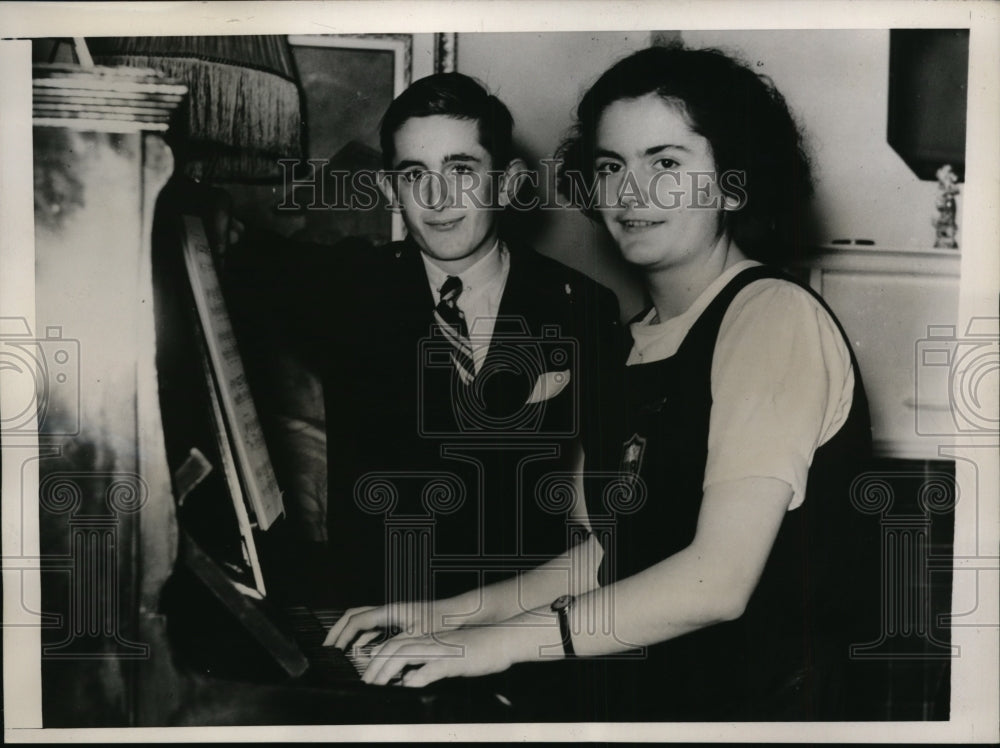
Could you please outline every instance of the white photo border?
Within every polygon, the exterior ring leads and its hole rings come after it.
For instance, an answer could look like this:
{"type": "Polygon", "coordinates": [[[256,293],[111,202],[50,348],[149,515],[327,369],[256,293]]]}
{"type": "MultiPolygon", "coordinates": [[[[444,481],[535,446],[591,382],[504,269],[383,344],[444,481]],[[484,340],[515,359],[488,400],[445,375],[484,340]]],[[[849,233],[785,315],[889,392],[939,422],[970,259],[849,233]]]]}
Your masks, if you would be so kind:
{"type": "MultiPolygon", "coordinates": [[[[576,2],[569,0],[466,2],[399,0],[343,2],[53,3],[0,3],[0,34],[9,39],[55,36],[282,33],[292,35],[366,33],[376,28],[389,34],[492,31],[715,29],[970,27],[968,163],[964,187],[960,325],[977,316],[995,316],[1000,274],[1000,192],[996,179],[1000,165],[1000,91],[998,87],[1000,7],[986,0],[927,2],[919,0],[792,2],[726,0],[670,3],[647,0],[576,2]]],[[[56,730],[33,727],[41,712],[28,704],[35,681],[22,679],[22,673],[38,669],[38,652],[4,649],[5,740],[12,743],[67,742],[181,741],[470,740],[522,739],[564,741],[632,740],[764,741],[993,742],[997,739],[998,629],[995,625],[952,629],[964,653],[953,668],[951,718],[947,723],[660,724],[394,725],[282,727],[56,730]]],[[[957,480],[963,485],[977,485],[968,471],[978,467],[979,509],[961,501],[956,511],[955,570],[979,568],[996,579],[1000,518],[996,450],[984,450],[984,458],[970,468],[959,463],[957,480]]],[[[31,292],[6,293],[32,279],[31,213],[3,213],[4,257],[0,257],[2,314],[34,318],[31,292]],[[6,269],[25,270],[12,283],[6,269]]],[[[20,476],[20,468],[4,450],[4,601],[6,610],[12,586],[6,572],[12,531],[24,554],[39,545],[28,524],[23,531],[7,526],[7,505],[21,493],[7,482],[20,476]]],[[[13,160],[0,153],[6,198],[30,188],[30,153],[13,160]]],[[[979,573],[954,574],[955,601],[976,584],[981,603],[997,621],[997,585],[979,582],[979,573]]],[[[7,75],[24,76],[23,42],[4,42],[0,61],[14,65],[1,70],[5,100],[9,92],[7,75]]],[[[4,103],[0,127],[31,112],[16,111],[4,103]]]]}

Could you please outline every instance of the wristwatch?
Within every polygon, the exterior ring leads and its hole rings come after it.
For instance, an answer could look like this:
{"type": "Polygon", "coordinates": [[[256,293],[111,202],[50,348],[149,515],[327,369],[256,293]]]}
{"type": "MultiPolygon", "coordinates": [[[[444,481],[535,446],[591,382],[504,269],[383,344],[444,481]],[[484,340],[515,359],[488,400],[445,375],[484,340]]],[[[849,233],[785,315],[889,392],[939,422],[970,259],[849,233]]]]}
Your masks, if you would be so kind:
{"type": "Polygon", "coordinates": [[[569,621],[569,610],[575,601],[575,596],[571,595],[562,595],[551,604],[550,609],[558,615],[558,617],[563,649],[566,657],[571,658],[575,657],[575,651],[573,645],[569,621]]]}

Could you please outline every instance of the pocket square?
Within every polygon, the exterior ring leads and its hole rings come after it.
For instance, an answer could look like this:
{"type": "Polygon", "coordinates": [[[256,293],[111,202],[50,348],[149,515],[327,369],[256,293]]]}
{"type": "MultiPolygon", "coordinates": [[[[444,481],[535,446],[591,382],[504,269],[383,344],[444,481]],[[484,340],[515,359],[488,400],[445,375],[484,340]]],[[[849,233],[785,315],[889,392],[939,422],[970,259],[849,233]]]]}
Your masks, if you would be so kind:
{"type": "Polygon", "coordinates": [[[532,404],[542,402],[552,398],[559,394],[569,383],[571,377],[569,369],[560,371],[546,372],[539,376],[529,397],[526,404],[532,404]]]}

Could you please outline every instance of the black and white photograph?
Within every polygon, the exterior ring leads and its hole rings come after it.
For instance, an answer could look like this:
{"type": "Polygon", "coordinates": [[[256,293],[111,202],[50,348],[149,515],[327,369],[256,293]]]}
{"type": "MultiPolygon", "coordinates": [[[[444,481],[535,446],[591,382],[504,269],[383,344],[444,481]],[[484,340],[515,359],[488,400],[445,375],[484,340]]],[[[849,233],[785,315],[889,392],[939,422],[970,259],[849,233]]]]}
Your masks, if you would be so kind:
{"type": "Polygon", "coordinates": [[[1000,739],[1000,474],[1000,9],[988,2],[388,2],[0,3],[0,445],[2,449],[4,741],[395,740],[994,742],[1000,739]]]}

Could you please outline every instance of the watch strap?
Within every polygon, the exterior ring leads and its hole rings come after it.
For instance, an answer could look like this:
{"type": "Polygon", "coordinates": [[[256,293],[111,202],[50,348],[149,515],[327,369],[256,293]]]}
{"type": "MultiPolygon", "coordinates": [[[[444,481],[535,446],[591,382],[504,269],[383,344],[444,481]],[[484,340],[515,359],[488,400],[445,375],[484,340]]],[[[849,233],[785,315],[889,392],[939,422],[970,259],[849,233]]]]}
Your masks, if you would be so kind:
{"type": "Polygon", "coordinates": [[[557,613],[563,649],[564,653],[567,658],[572,658],[576,657],[571,632],[569,618],[569,611],[575,600],[575,596],[571,595],[563,595],[556,599],[551,606],[551,610],[557,613]]]}

